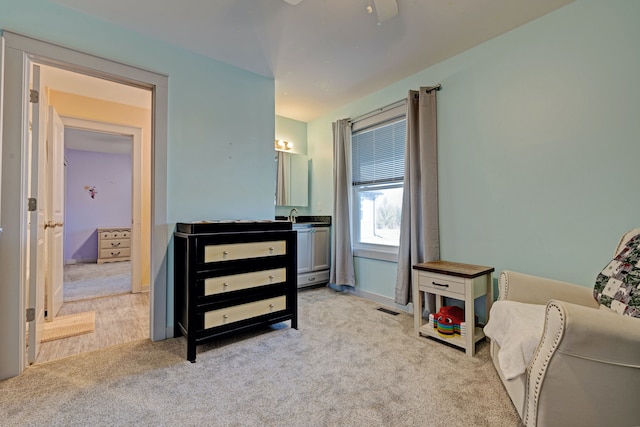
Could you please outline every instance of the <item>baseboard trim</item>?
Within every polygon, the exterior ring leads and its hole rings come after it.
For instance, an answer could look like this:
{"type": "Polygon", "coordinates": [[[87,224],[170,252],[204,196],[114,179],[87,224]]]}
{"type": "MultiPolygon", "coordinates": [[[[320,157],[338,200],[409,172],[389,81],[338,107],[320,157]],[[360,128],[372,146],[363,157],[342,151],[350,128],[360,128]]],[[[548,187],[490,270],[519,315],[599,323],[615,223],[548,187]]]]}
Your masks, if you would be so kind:
{"type": "Polygon", "coordinates": [[[95,264],[97,261],[97,259],[69,259],[64,261],[64,264],[67,265],[82,264],[87,263],[91,263],[95,264]]]}
{"type": "Polygon", "coordinates": [[[166,328],[166,335],[164,339],[174,338],[174,326],[169,326],[167,327],[166,328]]]}
{"type": "Polygon", "coordinates": [[[397,304],[392,298],[387,297],[377,294],[361,290],[362,289],[346,286],[344,286],[345,291],[356,296],[373,301],[377,303],[382,304],[395,309],[409,314],[413,314],[413,304],[411,303],[404,305],[397,304]]]}

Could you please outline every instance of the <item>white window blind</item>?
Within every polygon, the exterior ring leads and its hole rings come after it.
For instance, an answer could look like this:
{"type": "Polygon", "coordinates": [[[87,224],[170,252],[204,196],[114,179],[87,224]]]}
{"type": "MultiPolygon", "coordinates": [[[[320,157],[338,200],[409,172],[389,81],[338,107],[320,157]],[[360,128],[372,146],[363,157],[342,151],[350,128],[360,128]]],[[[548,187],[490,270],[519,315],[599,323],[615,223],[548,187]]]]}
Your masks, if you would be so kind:
{"type": "Polygon", "coordinates": [[[399,237],[402,204],[406,134],[406,102],[401,101],[354,119],[352,126],[352,159],[353,217],[354,253],[359,256],[390,261],[396,260],[399,237]]]}
{"type": "Polygon", "coordinates": [[[402,181],[404,176],[404,159],[406,132],[406,121],[404,116],[396,117],[387,121],[353,133],[352,138],[352,169],[353,185],[377,184],[402,181]]]}

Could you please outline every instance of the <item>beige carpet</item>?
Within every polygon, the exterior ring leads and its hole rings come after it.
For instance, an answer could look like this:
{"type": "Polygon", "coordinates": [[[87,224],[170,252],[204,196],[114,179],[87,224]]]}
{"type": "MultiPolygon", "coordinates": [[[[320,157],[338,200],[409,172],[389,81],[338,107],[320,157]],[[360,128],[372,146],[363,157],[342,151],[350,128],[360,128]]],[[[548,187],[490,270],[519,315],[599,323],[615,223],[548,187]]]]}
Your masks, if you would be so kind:
{"type": "Polygon", "coordinates": [[[100,264],[92,263],[82,263],[67,265],[64,266],[64,303],[75,301],[131,292],[132,287],[131,280],[131,261],[125,261],[123,262],[117,262],[100,264]]]}
{"type": "Polygon", "coordinates": [[[62,316],[58,316],[51,322],[45,322],[43,329],[41,340],[43,342],[47,342],[70,337],[94,332],[95,328],[95,310],[86,312],[62,316]]]}
{"type": "Polygon", "coordinates": [[[0,425],[41,426],[301,426],[430,426],[521,426],[519,419],[491,363],[487,343],[481,344],[477,357],[468,357],[460,351],[432,340],[414,337],[411,316],[404,314],[393,316],[376,310],[380,305],[351,295],[320,288],[301,292],[299,296],[299,330],[292,330],[286,322],[273,328],[218,341],[199,348],[196,364],[187,362],[184,338],[154,342],[142,340],[31,367],[21,376],[0,382],[0,425]]]}

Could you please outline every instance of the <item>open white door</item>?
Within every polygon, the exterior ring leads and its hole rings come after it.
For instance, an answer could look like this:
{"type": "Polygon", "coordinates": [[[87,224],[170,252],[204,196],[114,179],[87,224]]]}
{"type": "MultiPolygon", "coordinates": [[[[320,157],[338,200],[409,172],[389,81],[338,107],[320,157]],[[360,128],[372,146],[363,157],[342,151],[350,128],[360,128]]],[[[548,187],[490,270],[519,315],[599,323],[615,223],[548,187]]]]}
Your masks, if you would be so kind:
{"type": "Polygon", "coordinates": [[[46,108],[40,100],[40,67],[32,64],[29,68],[31,72],[31,96],[26,99],[30,99],[31,127],[31,138],[29,149],[31,160],[27,163],[31,169],[31,181],[29,186],[30,194],[30,203],[28,215],[28,254],[27,258],[28,306],[36,311],[28,315],[28,342],[27,361],[30,365],[35,362],[38,353],[44,319],[45,254],[46,179],[45,171],[46,167],[45,132],[45,120],[46,108]]]}
{"type": "Polygon", "coordinates": [[[47,320],[53,320],[58,313],[63,303],[63,251],[64,235],[63,231],[64,213],[64,124],[53,106],[49,106],[47,133],[47,171],[48,179],[47,198],[48,202],[47,241],[48,252],[47,257],[47,320]]]}

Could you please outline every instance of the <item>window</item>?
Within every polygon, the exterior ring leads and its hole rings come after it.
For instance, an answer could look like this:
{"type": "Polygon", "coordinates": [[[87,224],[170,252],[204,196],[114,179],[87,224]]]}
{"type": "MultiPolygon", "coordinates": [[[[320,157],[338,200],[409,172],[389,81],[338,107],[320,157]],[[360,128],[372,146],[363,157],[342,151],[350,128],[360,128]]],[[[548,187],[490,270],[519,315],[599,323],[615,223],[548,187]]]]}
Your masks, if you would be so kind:
{"type": "Polygon", "coordinates": [[[399,242],[403,189],[406,128],[406,108],[404,103],[374,116],[369,116],[366,120],[354,122],[352,126],[352,165],[354,222],[353,220],[354,248],[357,254],[368,256],[377,252],[396,253],[399,242]]]}

